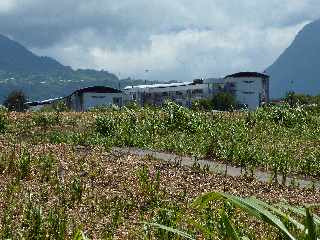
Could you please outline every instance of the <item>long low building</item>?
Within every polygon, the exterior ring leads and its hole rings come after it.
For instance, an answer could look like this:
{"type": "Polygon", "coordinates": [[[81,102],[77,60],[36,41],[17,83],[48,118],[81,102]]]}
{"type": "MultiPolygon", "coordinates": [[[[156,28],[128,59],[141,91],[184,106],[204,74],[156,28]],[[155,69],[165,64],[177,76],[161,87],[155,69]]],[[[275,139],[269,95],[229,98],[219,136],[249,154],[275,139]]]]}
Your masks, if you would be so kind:
{"type": "Polygon", "coordinates": [[[126,96],[125,101],[135,101],[141,105],[152,105],[161,106],[167,98],[172,100],[183,106],[190,107],[195,100],[209,98],[220,92],[228,92],[235,96],[235,98],[239,104],[247,107],[248,109],[253,110],[257,108],[266,102],[269,102],[269,76],[261,73],[253,72],[240,72],[235,74],[229,75],[224,78],[210,78],[202,80],[201,79],[197,79],[192,82],[188,82],[164,84],[129,86],[124,89],[124,92],[126,96]]]}
{"type": "Polygon", "coordinates": [[[66,97],[59,98],[36,102],[32,102],[26,103],[32,108],[37,109],[47,105],[54,104],[62,100],[69,109],[76,111],[85,111],[91,108],[102,106],[109,106],[113,105],[122,106],[134,101],[142,106],[149,105],[161,106],[167,99],[174,101],[180,105],[188,107],[192,106],[193,102],[200,99],[207,99],[212,97],[219,92],[228,92],[232,94],[239,104],[251,110],[256,109],[264,103],[269,102],[269,85],[270,77],[264,74],[255,72],[241,72],[220,78],[197,79],[191,82],[183,82],[163,84],[128,86],[121,90],[103,86],[95,86],[79,89],[66,97]]]}

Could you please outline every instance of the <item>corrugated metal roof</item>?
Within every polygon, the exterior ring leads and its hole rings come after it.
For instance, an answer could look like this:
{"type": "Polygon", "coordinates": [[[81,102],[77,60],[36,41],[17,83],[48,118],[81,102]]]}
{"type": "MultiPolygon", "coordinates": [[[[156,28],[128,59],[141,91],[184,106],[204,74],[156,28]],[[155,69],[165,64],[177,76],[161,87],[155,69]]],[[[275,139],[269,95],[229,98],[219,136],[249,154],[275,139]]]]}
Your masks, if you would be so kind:
{"type": "Polygon", "coordinates": [[[64,99],[63,97],[60,97],[56,98],[48,99],[40,101],[26,102],[25,104],[30,106],[34,106],[43,105],[50,104],[56,101],[58,101],[64,99]]]}

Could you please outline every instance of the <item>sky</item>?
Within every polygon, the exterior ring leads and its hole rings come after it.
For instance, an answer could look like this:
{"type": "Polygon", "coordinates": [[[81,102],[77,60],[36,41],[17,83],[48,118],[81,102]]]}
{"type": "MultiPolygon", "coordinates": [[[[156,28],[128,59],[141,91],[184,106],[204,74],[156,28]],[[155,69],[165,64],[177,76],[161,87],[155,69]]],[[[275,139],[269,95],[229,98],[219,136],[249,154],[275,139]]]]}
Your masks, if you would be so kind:
{"type": "Polygon", "coordinates": [[[239,71],[263,71],[274,62],[279,55],[286,49],[303,26],[314,20],[320,18],[320,5],[317,0],[195,0],[60,0],[0,0],[0,32],[21,43],[37,54],[50,56],[75,69],[80,68],[90,68],[112,72],[122,78],[130,77],[164,81],[171,80],[190,80],[195,78],[214,77],[219,77],[239,71]]]}

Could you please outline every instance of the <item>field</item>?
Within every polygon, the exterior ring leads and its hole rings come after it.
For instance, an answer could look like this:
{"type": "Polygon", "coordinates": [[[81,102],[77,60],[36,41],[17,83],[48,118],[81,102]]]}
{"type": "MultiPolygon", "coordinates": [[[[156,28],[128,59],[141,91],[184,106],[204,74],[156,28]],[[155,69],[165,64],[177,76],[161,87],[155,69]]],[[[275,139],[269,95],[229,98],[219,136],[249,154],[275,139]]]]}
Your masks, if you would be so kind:
{"type": "MultiPolygon", "coordinates": [[[[213,192],[227,192],[236,196],[247,197],[253,196],[270,204],[282,203],[293,206],[301,206],[320,203],[320,191],[313,186],[302,189],[292,183],[290,187],[282,185],[289,175],[319,181],[320,173],[320,111],[315,108],[302,109],[286,106],[265,108],[252,113],[239,112],[221,113],[211,113],[192,111],[168,102],[162,109],[132,107],[120,109],[98,109],[84,113],[61,112],[13,113],[4,112],[0,114],[0,181],[1,189],[0,202],[2,211],[0,215],[1,223],[0,227],[1,239],[86,239],[183,239],[183,237],[152,226],[147,223],[158,223],[172,228],[181,230],[197,239],[231,239],[224,236],[227,225],[221,223],[226,214],[241,237],[249,235],[249,239],[279,239],[282,235],[277,228],[238,209],[228,202],[217,200],[202,208],[194,207],[194,200],[206,193],[213,192]],[[150,157],[143,158],[114,151],[113,147],[132,147],[162,151],[208,159],[242,167],[245,175],[239,179],[212,173],[195,165],[191,167],[182,167],[178,163],[169,164],[150,157]],[[271,171],[274,176],[268,184],[255,181],[252,176],[256,169],[271,171]],[[276,183],[278,174],[282,176],[283,182],[276,183]]],[[[319,214],[319,209],[315,207],[313,211],[319,214]]]]}

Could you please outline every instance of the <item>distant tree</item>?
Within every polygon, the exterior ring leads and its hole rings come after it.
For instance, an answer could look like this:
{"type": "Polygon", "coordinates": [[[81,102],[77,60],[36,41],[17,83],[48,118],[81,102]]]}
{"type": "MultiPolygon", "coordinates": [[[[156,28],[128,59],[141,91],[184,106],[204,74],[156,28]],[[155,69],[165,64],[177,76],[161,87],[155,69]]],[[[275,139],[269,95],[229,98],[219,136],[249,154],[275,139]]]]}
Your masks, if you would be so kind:
{"type": "Polygon", "coordinates": [[[9,111],[13,111],[22,112],[26,110],[26,104],[25,106],[26,100],[26,96],[23,91],[19,90],[14,90],[16,91],[13,91],[8,95],[3,104],[9,111]]]}
{"type": "Polygon", "coordinates": [[[232,110],[236,108],[237,104],[235,97],[230,93],[226,92],[221,92],[212,97],[211,103],[212,102],[213,109],[218,110],[224,111],[228,111],[232,110]]]}

